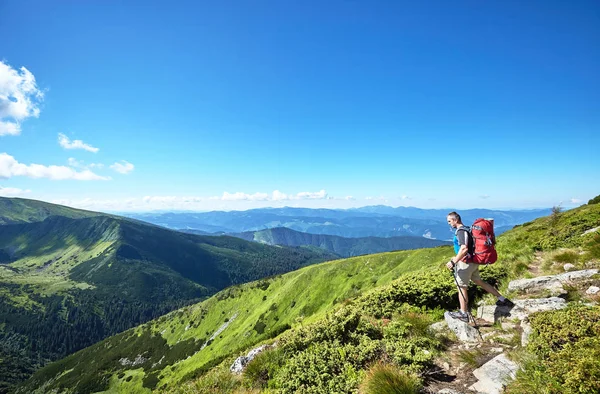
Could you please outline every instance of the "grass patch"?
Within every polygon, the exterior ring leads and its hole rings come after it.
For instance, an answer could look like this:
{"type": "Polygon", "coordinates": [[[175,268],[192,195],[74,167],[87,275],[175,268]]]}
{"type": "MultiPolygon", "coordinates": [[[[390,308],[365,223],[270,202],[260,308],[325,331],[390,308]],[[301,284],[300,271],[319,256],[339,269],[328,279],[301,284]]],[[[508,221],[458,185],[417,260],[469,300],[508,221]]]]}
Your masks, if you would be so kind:
{"type": "Polygon", "coordinates": [[[369,369],[363,382],[361,383],[359,392],[366,394],[415,394],[419,393],[422,387],[422,383],[419,377],[413,373],[408,373],[397,366],[389,364],[377,363],[369,369]]]}

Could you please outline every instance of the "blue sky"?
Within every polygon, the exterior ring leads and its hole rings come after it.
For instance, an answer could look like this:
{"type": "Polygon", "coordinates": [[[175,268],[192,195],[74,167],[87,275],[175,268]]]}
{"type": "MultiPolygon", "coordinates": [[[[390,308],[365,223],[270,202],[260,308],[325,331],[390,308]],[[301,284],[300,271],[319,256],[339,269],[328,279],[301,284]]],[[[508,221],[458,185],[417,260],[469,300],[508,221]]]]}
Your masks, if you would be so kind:
{"type": "Polygon", "coordinates": [[[440,208],[523,208],[580,205],[600,193],[600,6],[597,1],[456,1],[234,1],[212,2],[104,1],[25,1],[0,2],[0,195],[32,198],[99,210],[210,209],[244,209],[263,206],[349,207],[379,204],[440,208]]]}

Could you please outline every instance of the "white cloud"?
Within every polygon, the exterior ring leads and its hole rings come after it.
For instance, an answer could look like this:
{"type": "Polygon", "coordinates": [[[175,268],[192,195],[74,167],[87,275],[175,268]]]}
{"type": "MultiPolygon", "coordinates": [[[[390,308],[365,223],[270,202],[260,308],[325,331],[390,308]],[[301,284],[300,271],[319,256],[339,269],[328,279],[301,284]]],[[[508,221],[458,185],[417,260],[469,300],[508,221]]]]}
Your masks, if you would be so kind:
{"type": "Polygon", "coordinates": [[[110,180],[111,178],[98,175],[89,170],[77,171],[70,167],[53,165],[47,166],[36,164],[32,164],[28,165],[20,163],[13,157],[5,153],[0,153],[0,179],[5,178],[10,178],[14,176],[26,176],[32,178],[47,178],[53,180],[110,180]]]}
{"type": "Polygon", "coordinates": [[[20,125],[22,121],[30,117],[38,117],[40,112],[39,108],[39,104],[43,99],[43,92],[38,89],[36,83],[34,75],[27,69],[24,66],[17,70],[0,60],[0,136],[5,135],[18,135],[21,131],[20,125]]]}
{"type": "Polygon", "coordinates": [[[204,199],[200,197],[188,197],[166,196],[145,196],[142,200],[145,204],[159,203],[191,203],[204,201],[204,199]]]}
{"type": "Polygon", "coordinates": [[[71,157],[72,158],[68,158],[68,165],[75,168],[84,169],[88,169],[93,168],[100,169],[104,168],[104,164],[100,163],[91,163],[88,165],[83,161],[81,161],[71,157]]]}
{"type": "Polygon", "coordinates": [[[244,200],[253,201],[267,201],[269,197],[267,193],[255,193],[251,195],[239,192],[233,194],[226,192],[224,192],[220,200],[227,201],[240,201],[244,200]]]}
{"type": "Polygon", "coordinates": [[[571,198],[570,201],[571,204],[578,204],[582,202],[582,200],[580,199],[575,198],[571,198]]]}
{"type": "Polygon", "coordinates": [[[327,194],[325,190],[321,190],[318,192],[301,192],[296,195],[296,199],[325,199],[327,198],[327,194]]]}
{"type": "Polygon", "coordinates": [[[110,168],[122,174],[127,174],[133,171],[135,167],[134,166],[133,164],[128,162],[122,159],[121,163],[117,162],[110,166],[110,168]]]}
{"type": "Polygon", "coordinates": [[[346,195],[345,200],[351,201],[355,201],[357,199],[352,196],[347,196],[346,195]]]}
{"type": "Polygon", "coordinates": [[[65,149],[82,149],[94,153],[98,153],[99,149],[83,142],[82,140],[75,140],[71,141],[65,134],[59,132],[58,137],[58,141],[61,147],[65,149]]]}
{"type": "Polygon", "coordinates": [[[4,121],[0,120],[0,136],[5,135],[16,135],[20,134],[20,126],[16,123],[4,121]]]}
{"type": "Polygon", "coordinates": [[[412,197],[406,195],[402,195],[401,198],[403,200],[412,200],[412,197]]]}
{"type": "Polygon", "coordinates": [[[289,199],[288,195],[279,191],[280,190],[274,190],[272,194],[272,201],[284,201],[289,199]]]}
{"type": "Polygon", "coordinates": [[[84,166],[83,162],[81,161],[79,161],[73,158],[68,158],[68,165],[72,167],[79,168],[84,166]]]}
{"type": "Polygon", "coordinates": [[[304,200],[320,200],[335,199],[332,197],[328,197],[327,193],[324,189],[318,192],[301,192],[294,195],[285,194],[278,190],[274,190],[271,195],[259,192],[252,194],[247,194],[242,192],[230,193],[225,191],[221,197],[216,196],[210,197],[211,200],[234,201],[281,201],[304,200]]]}
{"type": "Polygon", "coordinates": [[[487,199],[491,197],[488,195],[482,195],[478,197],[481,199],[487,199]]]}
{"type": "Polygon", "coordinates": [[[387,201],[387,199],[383,196],[375,197],[369,196],[364,199],[370,201],[376,200],[381,201],[387,201]]]}
{"type": "Polygon", "coordinates": [[[0,196],[7,197],[11,197],[20,196],[32,192],[29,189],[25,190],[17,188],[5,187],[0,186],[0,196]]]}

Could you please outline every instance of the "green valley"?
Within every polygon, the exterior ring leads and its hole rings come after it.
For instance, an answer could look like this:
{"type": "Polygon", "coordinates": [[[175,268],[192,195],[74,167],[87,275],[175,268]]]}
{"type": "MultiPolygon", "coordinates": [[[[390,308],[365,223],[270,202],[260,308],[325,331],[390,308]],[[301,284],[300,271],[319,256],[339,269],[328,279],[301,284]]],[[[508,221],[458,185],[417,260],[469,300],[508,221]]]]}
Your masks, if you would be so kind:
{"type": "Polygon", "coordinates": [[[1,393],[50,361],[58,359],[110,336],[187,304],[197,302],[229,286],[283,273],[336,257],[324,252],[314,252],[304,248],[275,247],[254,243],[231,237],[205,237],[177,232],[127,218],[88,212],[27,200],[1,198],[0,216],[6,224],[0,225],[0,383],[1,393]]]}

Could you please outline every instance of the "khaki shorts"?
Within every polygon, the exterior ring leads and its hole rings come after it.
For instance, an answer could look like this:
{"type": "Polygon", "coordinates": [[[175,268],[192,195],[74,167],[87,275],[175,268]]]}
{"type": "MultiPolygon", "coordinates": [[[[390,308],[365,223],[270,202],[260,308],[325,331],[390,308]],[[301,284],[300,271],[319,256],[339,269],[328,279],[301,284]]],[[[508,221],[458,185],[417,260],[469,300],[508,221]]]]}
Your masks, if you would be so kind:
{"type": "Polygon", "coordinates": [[[481,280],[479,272],[479,265],[472,263],[458,262],[456,265],[456,276],[459,287],[468,287],[469,281],[472,280],[481,280]]]}

